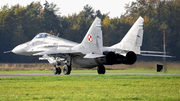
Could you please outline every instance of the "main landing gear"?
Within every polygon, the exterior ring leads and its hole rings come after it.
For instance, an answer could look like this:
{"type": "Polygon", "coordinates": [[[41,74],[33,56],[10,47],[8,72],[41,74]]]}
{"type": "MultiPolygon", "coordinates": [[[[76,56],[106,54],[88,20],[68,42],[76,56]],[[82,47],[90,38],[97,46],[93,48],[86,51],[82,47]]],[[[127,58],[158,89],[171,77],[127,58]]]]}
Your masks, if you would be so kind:
{"type": "MultiPolygon", "coordinates": [[[[71,72],[71,66],[67,65],[64,65],[63,68],[63,74],[65,75],[69,75],[71,72]]],[[[60,75],[61,73],[61,68],[59,67],[54,66],[53,71],[54,75],[60,75]]]]}
{"type": "Polygon", "coordinates": [[[103,65],[99,65],[101,66],[98,66],[97,70],[98,74],[105,74],[105,67],[103,65]]]}

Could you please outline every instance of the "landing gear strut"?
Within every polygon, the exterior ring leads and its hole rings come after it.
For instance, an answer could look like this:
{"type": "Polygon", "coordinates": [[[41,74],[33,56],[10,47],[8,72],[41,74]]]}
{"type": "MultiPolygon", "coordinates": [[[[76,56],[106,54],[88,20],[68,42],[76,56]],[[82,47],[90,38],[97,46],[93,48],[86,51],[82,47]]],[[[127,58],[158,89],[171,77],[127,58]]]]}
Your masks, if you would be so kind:
{"type": "Polygon", "coordinates": [[[99,67],[97,68],[98,74],[105,74],[105,67],[103,65],[99,65],[101,66],[97,66],[99,67]]]}
{"type": "Polygon", "coordinates": [[[64,65],[63,67],[63,71],[64,75],[69,75],[71,72],[71,66],[67,65],[64,65]]]}
{"type": "Polygon", "coordinates": [[[61,68],[59,67],[54,66],[53,71],[54,75],[58,74],[59,76],[61,73],[61,68]]]}

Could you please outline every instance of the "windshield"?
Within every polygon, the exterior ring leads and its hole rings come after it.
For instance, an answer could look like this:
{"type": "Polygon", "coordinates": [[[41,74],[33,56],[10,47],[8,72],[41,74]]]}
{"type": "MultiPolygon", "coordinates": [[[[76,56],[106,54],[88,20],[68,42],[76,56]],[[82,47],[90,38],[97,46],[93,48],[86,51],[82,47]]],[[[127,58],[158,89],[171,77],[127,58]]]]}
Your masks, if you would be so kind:
{"type": "Polygon", "coordinates": [[[33,39],[33,40],[39,38],[44,38],[48,36],[48,34],[46,33],[40,33],[36,35],[33,39]]]}

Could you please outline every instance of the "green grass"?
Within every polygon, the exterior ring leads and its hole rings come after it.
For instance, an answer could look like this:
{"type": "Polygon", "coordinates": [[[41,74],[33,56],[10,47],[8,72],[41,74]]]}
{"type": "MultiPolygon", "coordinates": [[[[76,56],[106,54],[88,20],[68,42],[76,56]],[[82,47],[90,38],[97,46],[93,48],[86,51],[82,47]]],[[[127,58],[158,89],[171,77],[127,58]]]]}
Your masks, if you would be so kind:
{"type": "Polygon", "coordinates": [[[52,73],[54,71],[50,70],[21,70],[13,71],[15,70],[11,70],[9,71],[0,71],[0,73],[52,73]]]}
{"type": "Polygon", "coordinates": [[[58,76],[36,76],[22,77],[4,78],[0,78],[0,101],[10,101],[33,100],[40,100],[47,101],[51,100],[58,101],[73,101],[71,100],[78,101],[87,101],[85,100],[92,101],[129,101],[135,100],[160,101],[176,101],[180,100],[180,75],[62,75],[58,76]]]}
{"type": "MultiPolygon", "coordinates": [[[[154,73],[158,72],[154,69],[150,69],[138,68],[134,68],[136,69],[132,69],[120,70],[106,70],[106,73],[154,73]]],[[[10,70],[12,71],[0,71],[0,73],[51,73],[54,71],[50,70],[22,70],[16,71],[10,70]]],[[[72,70],[71,73],[97,73],[97,70],[72,70]]],[[[180,69],[169,69],[168,68],[167,73],[180,73],[180,69]]]]}

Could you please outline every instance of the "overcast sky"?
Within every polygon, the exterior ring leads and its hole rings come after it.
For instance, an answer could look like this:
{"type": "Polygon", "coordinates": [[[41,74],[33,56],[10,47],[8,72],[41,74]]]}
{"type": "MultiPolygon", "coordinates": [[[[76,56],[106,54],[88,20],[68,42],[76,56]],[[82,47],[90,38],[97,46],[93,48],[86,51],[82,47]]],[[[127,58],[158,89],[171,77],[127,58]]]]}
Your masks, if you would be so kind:
{"type": "MultiPolygon", "coordinates": [[[[62,15],[68,16],[67,15],[69,14],[78,13],[83,10],[83,7],[87,4],[88,4],[93,7],[94,11],[99,10],[104,14],[110,12],[109,16],[112,18],[115,17],[120,17],[120,15],[126,11],[124,10],[125,4],[127,4],[133,1],[137,1],[135,0],[46,0],[50,3],[52,3],[52,2],[57,5],[60,9],[61,16],[62,15]]],[[[42,5],[43,4],[45,3],[45,0],[0,0],[0,7],[2,7],[4,5],[8,4],[9,6],[19,4],[25,6],[29,4],[33,1],[35,2],[40,1],[42,5]]]]}

